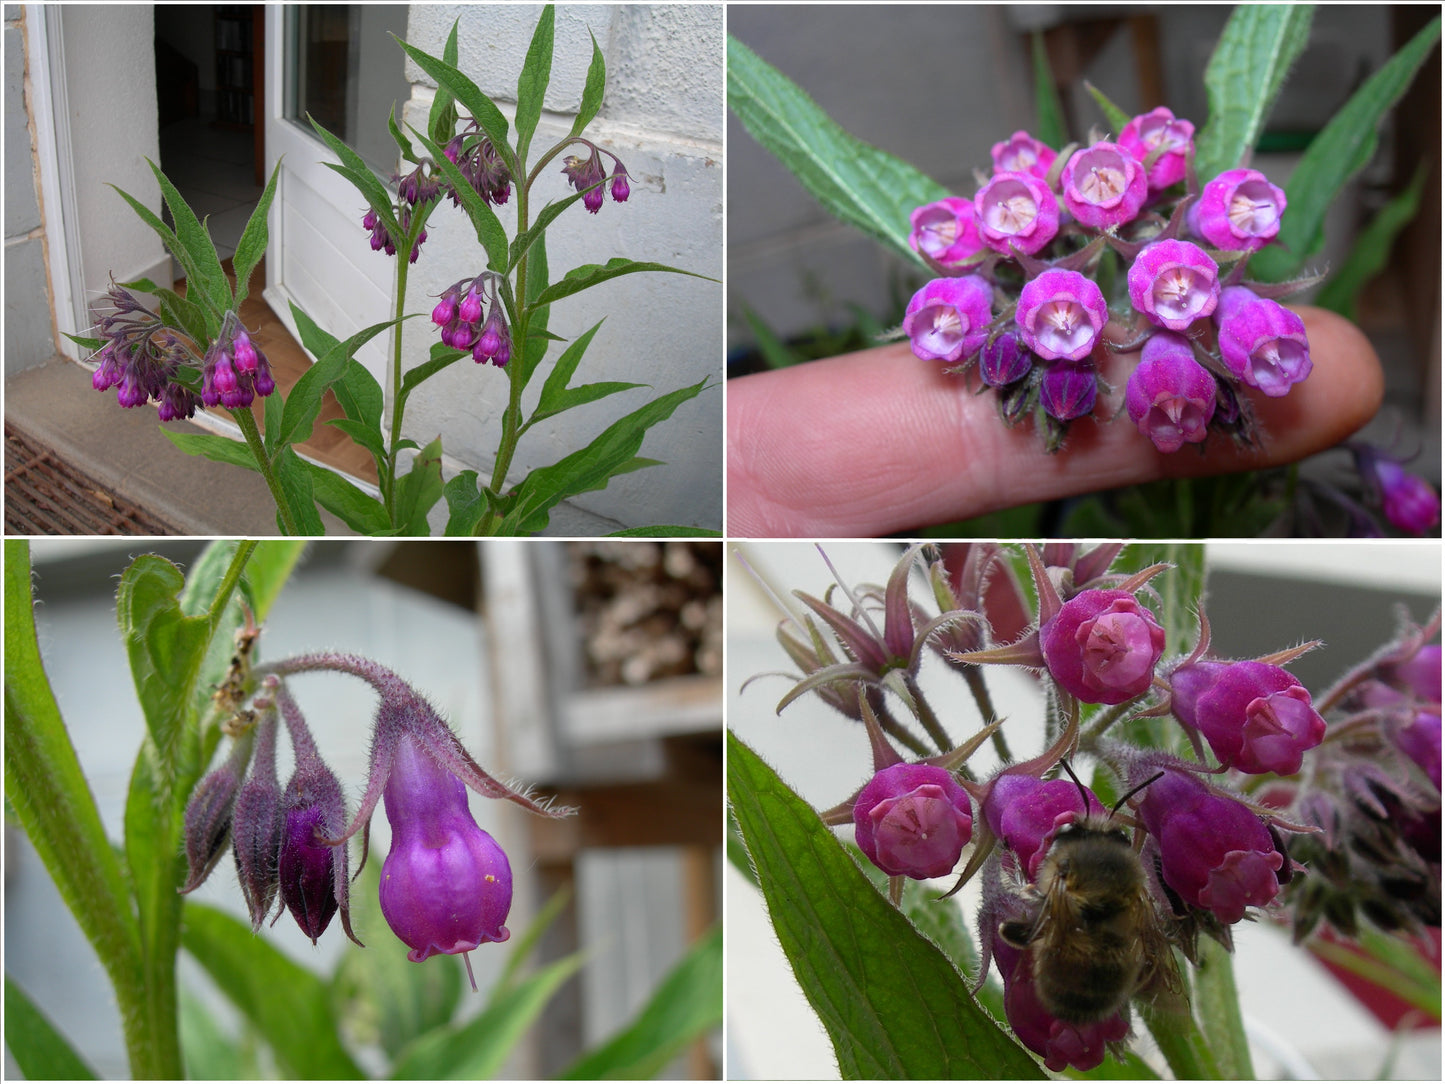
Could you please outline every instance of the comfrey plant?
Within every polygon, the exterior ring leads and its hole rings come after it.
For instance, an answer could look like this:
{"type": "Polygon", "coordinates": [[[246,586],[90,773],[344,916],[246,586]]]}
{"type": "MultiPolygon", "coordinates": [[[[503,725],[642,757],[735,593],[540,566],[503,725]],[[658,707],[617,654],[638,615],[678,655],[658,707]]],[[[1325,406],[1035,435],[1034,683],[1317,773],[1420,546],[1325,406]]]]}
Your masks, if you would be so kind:
{"type": "MultiPolygon", "coordinates": [[[[1004,424],[1031,423],[1048,451],[1068,455],[1068,435],[1082,419],[1137,428],[1141,453],[1204,455],[1224,465],[1262,461],[1279,435],[1280,399],[1295,395],[1314,367],[1304,321],[1280,300],[1325,280],[1318,303],[1344,313],[1364,280],[1386,262],[1385,251],[1419,196],[1413,184],[1361,238],[1338,270],[1322,266],[1326,212],[1347,182],[1373,158],[1380,124],[1438,43],[1440,24],[1434,20],[1364,83],[1314,139],[1284,185],[1254,166],[1253,153],[1290,66],[1305,50],[1313,14],[1310,5],[1240,5],[1229,19],[1204,75],[1209,115],[1183,118],[1161,102],[1132,117],[1091,86],[1103,125],[1069,137],[1040,40],[1035,40],[1037,119],[1029,131],[1001,129],[968,190],[955,192],[843,130],[796,86],[737,40],[729,40],[729,105],[744,125],[830,213],[873,237],[927,278],[907,303],[900,329],[879,339],[906,338],[920,363],[962,376],[953,391],[934,381],[934,394],[989,393],[1004,424]]],[[[1314,513],[1315,502],[1340,503],[1318,487],[1301,486],[1292,466],[1209,493],[1188,481],[1159,483],[1170,491],[1135,503],[1187,513],[1164,522],[1112,494],[1073,510],[1069,533],[1112,536],[1236,534],[1243,519],[1253,532],[1314,534],[1326,519],[1314,513]]],[[[1413,534],[1420,516],[1406,513],[1385,522],[1413,534]]],[[[1178,465],[1160,473],[1197,473],[1178,465]]]]}
{"type": "MultiPolygon", "coordinates": [[[[301,542],[223,542],[210,545],[186,573],[160,556],[142,555],[118,575],[115,615],[146,730],[114,819],[104,817],[76,750],[83,731],[69,729],[46,673],[65,647],[38,643],[28,545],[5,543],[5,798],[112,985],[131,1075],[138,1079],[286,1077],[290,1079],[487,1078],[500,1073],[520,1040],[591,953],[582,950],[533,968],[527,959],[569,900],[561,893],[529,915],[512,908],[514,865],[468,809],[470,790],[549,818],[571,813],[498,781],[476,762],[426,698],[404,678],[375,660],[333,651],[267,658],[259,629],[303,554],[301,542]],[[309,674],[326,672],[357,678],[376,692],[375,715],[353,719],[356,742],[369,741],[369,769],[363,779],[342,779],[332,769],[306,718],[326,705],[305,699],[309,674]],[[245,1021],[246,1037],[238,1044],[177,979],[182,947],[245,1021]],[[326,935],[350,938],[333,969],[321,973],[282,950],[275,924],[293,922],[312,943],[326,935]],[[202,903],[196,892],[221,863],[234,868],[239,890],[230,909],[202,903]],[[369,827],[379,805],[392,827],[389,853],[368,859],[369,827]],[[472,981],[480,996],[465,993],[474,951],[501,958],[472,981]]],[[[721,930],[698,942],[621,1031],[586,1050],[567,1071],[580,1079],[650,1077],[721,1018],[721,930]]],[[[8,969],[6,1045],[30,1079],[94,1079],[93,1050],[106,1045],[104,1021],[66,1035],[33,1002],[24,971],[8,969]]],[[[12,915],[11,938],[44,936],[12,915]]],[[[62,981],[94,984],[84,968],[62,981]]]]}
{"type": "MultiPolygon", "coordinates": [[[[97,337],[71,337],[96,354],[95,389],[115,388],[122,407],[158,401],[161,421],[192,417],[199,406],[226,409],[241,431],[243,443],[212,435],[166,433],[183,451],[256,470],[267,480],[282,534],[324,534],[318,508],[325,508],[361,534],[428,534],[428,513],[445,497],[448,534],[534,534],[546,528],[551,509],[567,498],[605,486],[615,475],[657,464],[636,455],[647,431],[706,388],[708,379],[651,399],[564,458],[511,484],[508,475],[526,430],[565,411],[641,385],[624,382],[571,383],[598,326],[572,341],[553,362],[530,413],[522,401],[558,336],[547,329],[553,303],[620,276],[648,270],[702,276],[658,263],[617,258],[550,276],[546,233],[576,202],[595,216],[608,199],[621,205],[631,196],[630,174],[619,158],[583,135],[602,105],[606,84],[605,59],[594,41],[579,112],[567,137],[533,157],[531,146],[551,77],[555,14],[548,4],[540,17],[520,76],[513,122],[459,69],[456,25],[440,59],[400,41],[404,53],[439,84],[425,131],[400,129],[394,111],[388,126],[408,170],[385,185],[348,145],[313,120],[311,125],[339,160],[328,164],[356,187],[367,210],[358,218],[375,251],[397,262],[392,316],[340,342],[292,304],[301,342],[318,360],[287,393],[277,388],[264,353],[237,316],[268,243],[266,217],[276,190],[279,163],[242,235],[234,260],[234,284],[222,268],[209,233],[167,178],[152,164],[175,229],[126,192],[120,195],[155,229],[187,274],[185,296],[146,280],[112,285],[96,318],[97,337]],[[405,434],[405,405],[421,383],[464,358],[501,368],[509,390],[490,479],[467,469],[443,483],[440,437],[423,448],[405,434]],[[465,214],[476,232],[478,269],[444,291],[430,314],[439,334],[427,361],[407,366],[402,347],[409,267],[421,257],[430,218],[445,201],[465,214]],[[331,422],[372,457],[379,496],[297,455],[295,446],[309,439],[327,390],[334,394],[346,417],[331,422]],[[384,331],[391,334],[391,362],[385,390],[353,354],[384,331]],[[575,193],[535,207],[556,172],[575,193]],[[494,209],[513,200],[516,228],[510,237],[494,209]],[[260,427],[252,407],[264,400],[260,427]],[[563,155],[561,171],[548,168],[563,155]]],[[[681,526],[669,533],[711,533],[681,526]]]]}
{"type": "MultiPolygon", "coordinates": [[[[813,693],[857,728],[859,788],[815,813],[745,743],[729,737],[729,794],[737,824],[785,952],[832,1039],[844,1076],[1006,1079],[1066,1070],[1144,1071],[1130,1045],[1142,1022],[1177,1078],[1252,1077],[1232,976],[1233,932],[1242,920],[1280,921],[1313,946],[1321,924],[1344,936],[1420,933],[1440,922],[1439,612],[1422,627],[1402,618],[1397,636],[1323,694],[1313,697],[1287,667],[1317,641],[1251,659],[1220,658],[1212,649],[1199,547],[1173,547],[1172,562],[1146,563],[1148,550],[1056,544],[1014,552],[993,544],[908,548],[885,585],[837,583],[822,597],[799,591],[777,638],[799,673],[778,709],[813,693]],[[1001,714],[990,688],[999,667],[1022,668],[1042,685],[1045,726],[1001,714]],[[962,700],[943,701],[925,691],[925,666],[964,683],[962,700]],[[850,828],[857,850],[851,858],[829,828],[850,828]],[[958,703],[972,699],[979,722],[960,721],[958,703]],[[946,899],[967,886],[964,907],[946,899]]],[[[1432,996],[1377,960],[1370,961],[1429,1006],[1432,996]]]]}

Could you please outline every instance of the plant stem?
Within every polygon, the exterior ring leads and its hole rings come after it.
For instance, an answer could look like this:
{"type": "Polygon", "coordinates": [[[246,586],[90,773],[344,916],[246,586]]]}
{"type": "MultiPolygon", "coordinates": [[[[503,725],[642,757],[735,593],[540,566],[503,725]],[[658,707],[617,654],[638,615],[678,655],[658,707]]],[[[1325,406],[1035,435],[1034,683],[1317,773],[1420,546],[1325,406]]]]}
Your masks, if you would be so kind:
{"type": "MultiPolygon", "coordinates": [[[[406,398],[403,391],[402,352],[402,334],[410,249],[405,254],[398,250],[397,263],[397,284],[395,294],[392,371],[391,375],[392,393],[392,413],[385,468],[379,476],[379,484],[385,509],[395,525],[395,511],[394,502],[396,465],[406,398]]],[[[408,243],[413,243],[409,236],[408,243]]]]}
{"type": "MultiPolygon", "coordinates": [[[[1142,1018],[1159,1047],[1176,1079],[1217,1079],[1221,1075],[1210,1044],[1187,1006],[1180,1006],[1164,1001],[1150,1001],[1142,998],[1139,1007],[1142,1018]]],[[[1175,958],[1183,970],[1182,958],[1177,953],[1175,958]]]]}
{"type": "Polygon", "coordinates": [[[293,537],[300,533],[266,451],[254,418],[248,408],[230,409],[231,415],[240,428],[248,446],[270,491],[285,533],[293,537]]]}
{"type": "Polygon", "coordinates": [[[1252,1079],[1254,1074],[1239,1007],[1239,999],[1233,976],[1232,959],[1228,950],[1210,938],[1200,938],[1200,960],[1194,983],[1197,1015],[1218,1068],[1218,1077],[1230,1079],[1252,1079]]]}

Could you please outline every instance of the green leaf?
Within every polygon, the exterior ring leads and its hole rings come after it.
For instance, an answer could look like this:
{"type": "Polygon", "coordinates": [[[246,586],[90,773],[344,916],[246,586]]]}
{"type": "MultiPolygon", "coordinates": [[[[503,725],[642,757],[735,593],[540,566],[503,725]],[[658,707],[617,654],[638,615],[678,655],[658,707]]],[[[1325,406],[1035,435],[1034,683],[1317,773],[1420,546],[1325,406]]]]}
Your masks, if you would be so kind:
{"type": "Polygon", "coordinates": [[[425,380],[436,373],[469,356],[467,351],[457,350],[438,342],[432,344],[430,360],[409,370],[403,375],[402,386],[402,395],[407,395],[425,380]]]}
{"type": "Polygon", "coordinates": [[[720,924],[715,926],[661,982],[647,1003],[629,1025],[593,1051],[585,1054],[562,1073],[560,1079],[585,1080],[620,1079],[651,1079],[691,1042],[721,1024],[723,1016],[723,932],[720,924]]]}
{"type": "MultiPolygon", "coordinates": [[[[434,97],[428,120],[427,129],[432,139],[439,144],[444,144],[452,138],[458,119],[453,97],[449,90],[439,85],[434,97]]],[[[458,60],[458,33],[459,19],[455,19],[445,44],[443,58],[449,64],[455,66],[458,60]]]]}
{"type": "Polygon", "coordinates": [[[249,280],[254,269],[263,257],[269,242],[267,220],[269,208],[274,198],[281,167],[279,159],[257,205],[251,215],[236,248],[233,263],[236,279],[235,306],[237,312],[249,294],[249,280]]]}
{"type": "Polygon", "coordinates": [[[832,1038],[844,1078],[903,1079],[975,1079],[1042,1078],[1035,1061],[988,1017],[969,993],[966,982],[950,961],[877,891],[814,812],[746,745],[729,732],[727,737],[728,797],[759,877],[774,927],[802,988],[832,1038]]]}
{"type": "Polygon", "coordinates": [[[1400,98],[1439,41],[1441,24],[1437,16],[1357,90],[1308,146],[1285,188],[1289,208],[1280,220],[1279,244],[1262,249],[1250,261],[1249,270],[1252,276],[1271,281],[1287,278],[1322,246],[1325,215],[1340,190],[1374,155],[1383,118],[1400,98]]]}
{"type": "Polygon", "coordinates": [[[443,174],[458,196],[474,227],[477,239],[487,254],[489,268],[501,272],[507,270],[508,243],[505,229],[490,205],[445,155],[442,147],[414,128],[413,132],[432,156],[436,166],[443,174]]]}
{"type": "MultiPolygon", "coordinates": [[[[185,271],[188,282],[199,283],[202,277],[200,271],[195,267],[191,254],[181,243],[174,232],[157,216],[138,200],[116,186],[110,185],[128,203],[140,218],[158,234],[185,271]]],[[[222,316],[221,312],[207,312],[205,318],[205,334],[200,337],[207,342],[219,333],[222,316]]],[[[207,297],[204,290],[197,290],[197,297],[207,297]]]]}
{"type": "Polygon", "coordinates": [[[422,70],[432,77],[440,87],[445,87],[469,113],[487,135],[515,178],[522,174],[508,140],[508,122],[490,98],[481,91],[472,80],[451,63],[435,58],[404,41],[397,40],[400,45],[422,70]]]}
{"type": "Polygon", "coordinates": [[[1088,91],[1102,111],[1115,137],[1132,120],[1131,116],[1115,104],[1101,90],[1086,81],[1085,86],[1088,91]]]}
{"type": "Polygon", "coordinates": [[[540,1015],[547,1003],[561,986],[581,965],[583,958],[581,953],[564,958],[543,969],[518,986],[512,997],[486,1010],[458,1029],[434,1031],[413,1043],[392,1068],[392,1079],[446,1080],[461,1079],[488,1079],[494,1076],[522,1035],[540,1015]]]}
{"type": "Polygon", "coordinates": [[[608,533],[607,537],[634,537],[657,538],[682,537],[721,537],[721,532],[711,529],[678,525],[653,525],[641,527],[628,528],[608,533]]]}
{"type": "Polygon", "coordinates": [[[217,909],[187,901],[183,912],[182,944],[271,1046],[283,1075],[298,1079],[360,1079],[365,1076],[340,1044],[325,982],[275,949],[267,938],[254,935],[249,926],[217,909]]]}
{"type": "Polygon", "coordinates": [[[259,469],[250,449],[245,443],[211,434],[181,432],[162,427],[160,431],[177,447],[188,454],[202,456],[216,462],[226,463],[252,470],[259,469]]]}
{"type": "Polygon", "coordinates": [[[396,217],[391,194],[357,152],[329,131],[308,114],[307,119],[319,136],[340,160],[340,164],[332,163],[323,163],[351,182],[366,200],[393,237],[401,237],[404,232],[400,227],[396,217]]]}
{"type": "Polygon", "coordinates": [[[327,389],[346,374],[348,365],[357,349],[381,332],[393,326],[395,321],[388,320],[370,326],[334,346],[309,367],[292,388],[286,399],[282,422],[277,438],[277,446],[306,441],[310,438],[327,389]]]}
{"type": "Polygon", "coordinates": [[[398,125],[396,118],[396,105],[394,101],[388,117],[388,130],[397,144],[402,157],[406,161],[417,165],[420,161],[409,141],[398,125]]]}
{"type": "Polygon", "coordinates": [[[186,583],[181,572],[173,563],[154,555],[143,555],[135,559],[122,575],[117,597],[117,615],[137,694],[146,720],[147,730],[162,761],[158,767],[165,773],[173,764],[179,737],[187,711],[192,708],[203,662],[215,625],[210,615],[188,616],[182,612],[178,596],[186,583]]]}
{"type": "Polygon", "coordinates": [[[594,401],[610,394],[646,385],[624,382],[602,382],[571,388],[567,386],[592,339],[600,328],[601,320],[568,346],[548,376],[533,414],[522,427],[522,432],[537,422],[575,406],[594,401]]]}
{"type": "Polygon", "coordinates": [[[718,281],[708,276],[658,263],[634,261],[619,257],[610,260],[604,265],[591,264],[578,266],[567,273],[562,279],[543,290],[534,304],[545,305],[622,275],[638,272],[651,271],[675,273],[712,281],[718,281]]]}
{"type": "Polygon", "coordinates": [[[1360,289],[1386,267],[1395,240],[1403,229],[1414,219],[1429,171],[1426,163],[1422,162],[1407,188],[1381,208],[1357,237],[1346,259],[1330,277],[1313,299],[1313,305],[1334,311],[1351,320],[1355,319],[1355,301],[1360,289]]]}
{"type": "Polygon", "coordinates": [[[306,548],[306,543],[299,541],[271,540],[259,542],[246,566],[245,577],[251,606],[257,621],[264,621],[281,590],[299,563],[306,548]]]}
{"type": "Polygon", "coordinates": [[[354,530],[363,535],[374,535],[386,532],[390,525],[390,520],[382,503],[365,492],[339,474],[323,466],[302,460],[309,473],[314,501],[339,518],[354,530]]]}
{"type": "Polygon", "coordinates": [[[200,999],[182,989],[180,993],[179,1026],[182,1049],[188,1078],[202,1080],[227,1080],[260,1079],[254,1057],[243,1051],[240,1044],[233,1040],[200,999]]]}
{"type": "Polygon", "coordinates": [[[441,438],[438,437],[417,453],[407,474],[398,479],[395,516],[393,526],[401,529],[402,535],[423,536],[429,535],[428,512],[442,498],[443,486],[440,466],[441,456],[441,438]]]}
{"type": "Polygon", "coordinates": [[[385,452],[384,439],[378,428],[350,418],[329,419],[326,424],[346,434],[352,441],[368,451],[376,459],[384,458],[385,452]]]}
{"type": "Polygon", "coordinates": [[[209,233],[175,187],[156,164],[146,159],[159,184],[167,206],[171,212],[178,241],[189,256],[189,263],[182,262],[188,273],[187,295],[193,299],[199,296],[208,302],[218,316],[237,307],[233,294],[209,233]]]}
{"type": "Polygon", "coordinates": [[[525,163],[531,139],[541,115],[544,97],[550,81],[553,53],[555,12],[553,4],[546,4],[536,26],[518,81],[517,102],[514,118],[517,135],[516,151],[519,162],[525,163]]]}
{"type": "Polygon", "coordinates": [[[471,537],[490,505],[484,493],[480,492],[478,471],[466,470],[446,482],[443,488],[443,495],[448,504],[449,516],[444,532],[446,537],[471,537]]]}
{"type": "Polygon", "coordinates": [[[285,397],[279,387],[271,395],[265,398],[263,412],[262,448],[268,461],[275,455],[279,445],[285,410],[285,397]]]}
{"type": "Polygon", "coordinates": [[[522,981],[522,972],[528,960],[541,941],[543,935],[555,920],[566,910],[574,896],[570,881],[555,891],[529,921],[524,931],[510,942],[511,947],[501,973],[487,996],[487,1007],[494,1007],[509,998],[522,981]]]}
{"type": "MultiPolygon", "coordinates": [[[[300,458],[290,444],[282,447],[273,464],[273,469],[299,534],[310,536],[325,535],[325,529],[316,506],[312,476],[308,464],[300,458]]],[[[287,533],[283,529],[278,510],[278,532],[287,533]]]]}
{"type": "Polygon", "coordinates": [[[1165,629],[1166,637],[1165,652],[1169,654],[1188,654],[1199,637],[1198,604],[1205,592],[1206,574],[1204,546],[1200,543],[1181,543],[1137,543],[1126,547],[1111,568],[1128,573],[1161,563],[1174,566],[1151,579],[1149,585],[1161,598],[1156,615],[1165,629]]]}
{"type": "Polygon", "coordinates": [[[297,327],[300,340],[305,349],[315,358],[322,357],[338,345],[339,340],[318,325],[293,301],[290,305],[290,310],[297,327]]]}
{"type": "Polygon", "coordinates": [[[152,294],[158,298],[162,317],[170,326],[181,328],[199,344],[205,344],[210,338],[204,310],[170,289],[159,286],[146,277],[117,284],[122,287],[152,294]]]}
{"type": "Polygon", "coordinates": [[[1313,12],[1313,5],[1242,4],[1235,7],[1210,60],[1205,76],[1210,118],[1196,139],[1196,169],[1201,179],[1210,179],[1222,171],[1238,167],[1254,146],[1290,68],[1307,44],[1313,12]]]}
{"type": "Polygon", "coordinates": [[[700,393],[711,378],[705,378],[696,384],[662,395],[615,422],[588,445],[550,466],[533,470],[518,487],[515,505],[504,519],[499,534],[534,534],[547,527],[549,510],[562,500],[581,493],[603,488],[614,475],[636,469],[642,465],[634,460],[648,429],[669,417],[678,406],[700,393]]]}
{"type": "Polygon", "coordinates": [[[333,393],[349,418],[380,432],[385,402],[384,392],[375,377],[360,363],[351,358],[344,367],[341,380],[331,386],[333,393]]]}
{"type": "Polygon", "coordinates": [[[380,862],[370,860],[350,889],[352,927],[370,944],[366,950],[345,952],[331,982],[333,1012],[344,1028],[345,1035],[358,1045],[378,1043],[390,1059],[396,1059],[409,1044],[437,1028],[447,1028],[462,1001],[465,982],[461,961],[457,956],[440,955],[419,965],[409,960],[404,947],[387,927],[379,903],[380,862]]]}
{"type": "Polygon", "coordinates": [[[96,1074],[24,992],[7,974],[4,981],[4,1024],[5,1042],[25,1078],[29,1080],[97,1080],[96,1074]]]}
{"type": "Polygon", "coordinates": [[[593,50],[578,114],[575,118],[570,134],[575,137],[580,135],[595,117],[600,109],[605,95],[606,76],[605,61],[595,37],[589,29],[593,50]]]}
{"type": "Polygon", "coordinates": [[[1035,30],[1031,36],[1031,52],[1035,94],[1036,124],[1035,137],[1045,144],[1056,149],[1061,149],[1068,143],[1068,134],[1061,103],[1050,66],[1042,32],[1035,30]]]}
{"type": "Polygon", "coordinates": [[[729,106],[756,140],[781,161],[820,204],[834,216],[884,243],[914,266],[925,267],[921,257],[907,245],[912,209],[948,196],[948,190],[897,157],[863,143],[839,127],[802,90],[730,35],[728,39],[727,78],[729,106]]]}

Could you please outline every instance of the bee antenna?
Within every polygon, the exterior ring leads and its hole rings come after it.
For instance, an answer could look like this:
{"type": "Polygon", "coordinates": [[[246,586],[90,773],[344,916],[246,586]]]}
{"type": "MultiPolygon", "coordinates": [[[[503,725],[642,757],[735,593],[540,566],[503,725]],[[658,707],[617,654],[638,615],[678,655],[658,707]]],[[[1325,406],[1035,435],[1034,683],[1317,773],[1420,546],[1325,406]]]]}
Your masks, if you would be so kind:
{"type": "Polygon", "coordinates": [[[1111,817],[1133,796],[1146,788],[1165,774],[1164,770],[1160,770],[1148,779],[1142,782],[1130,790],[1120,798],[1116,802],[1111,811],[1111,817]]]}
{"type": "Polygon", "coordinates": [[[1059,763],[1062,768],[1066,771],[1068,775],[1075,783],[1078,788],[1083,804],[1083,811],[1086,816],[1089,811],[1089,796],[1088,792],[1071,766],[1068,760],[1062,759],[1059,763]]]}

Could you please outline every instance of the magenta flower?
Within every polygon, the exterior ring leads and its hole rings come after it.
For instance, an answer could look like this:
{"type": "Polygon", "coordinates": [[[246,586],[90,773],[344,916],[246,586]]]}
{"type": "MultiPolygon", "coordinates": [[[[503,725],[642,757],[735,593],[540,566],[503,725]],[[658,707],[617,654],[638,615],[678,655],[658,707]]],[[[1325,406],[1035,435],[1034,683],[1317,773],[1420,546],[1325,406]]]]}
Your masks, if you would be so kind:
{"type": "Polygon", "coordinates": [[[1039,630],[1041,651],[1049,673],[1065,690],[1086,703],[1118,704],[1145,693],[1151,685],[1155,667],[1164,650],[1165,634],[1151,611],[1141,605],[1128,591],[1112,589],[1088,589],[1068,600],[1039,630]]]}
{"type": "Polygon", "coordinates": [[[876,773],[855,799],[853,811],[856,844],[871,861],[886,873],[920,879],[945,876],[953,869],[972,834],[972,815],[969,796],[947,770],[930,765],[897,763],[876,773]]]}
{"type": "Polygon", "coordinates": [[[1116,143],[1102,141],[1076,152],[1065,166],[1061,177],[1063,202],[1066,208],[1081,224],[1097,229],[1111,229],[1133,220],[1139,213],[1147,196],[1148,184],[1142,165],[1129,151],[1116,143]]]}
{"type": "Polygon", "coordinates": [[[1256,251],[1275,238],[1279,230],[1281,217],[1287,205],[1285,193],[1268,181],[1264,174],[1252,169],[1234,169],[1226,171],[1205,184],[1199,200],[1187,213],[1191,230],[1216,248],[1228,251],[1256,251]]]}
{"type": "Polygon", "coordinates": [[[1151,154],[1158,154],[1147,172],[1147,181],[1149,192],[1158,192],[1184,179],[1188,154],[1193,148],[1194,125],[1187,120],[1179,119],[1166,107],[1158,107],[1150,112],[1132,118],[1119,134],[1117,143],[1143,164],[1151,154]]]}
{"type": "Polygon", "coordinates": [[[212,343],[202,362],[202,383],[201,400],[208,406],[223,406],[229,409],[238,409],[249,406],[256,396],[265,397],[276,389],[266,356],[255,345],[235,314],[229,311],[224,317],[219,335],[212,343]]]}
{"type": "Polygon", "coordinates": [[[1040,383],[1040,400],[1046,414],[1060,421],[1068,421],[1092,413],[1097,397],[1097,384],[1095,371],[1090,361],[1074,362],[1062,361],[1049,365],[1040,383]]]}
{"type": "Polygon", "coordinates": [[[1222,765],[1254,775],[1269,772],[1288,776],[1300,771],[1304,752],[1319,745],[1325,733],[1325,721],[1314,708],[1309,692],[1292,675],[1278,666],[1254,661],[1229,662],[1204,660],[1179,667],[1170,676],[1173,712],[1184,724],[1202,734],[1222,765]]]}
{"type": "Polygon", "coordinates": [[[472,349],[472,355],[475,362],[480,363],[490,360],[498,367],[504,367],[509,360],[511,347],[509,331],[505,318],[503,303],[499,299],[493,301],[491,311],[472,349]]]}
{"type": "Polygon", "coordinates": [[[1063,359],[1078,361],[1090,354],[1101,331],[1108,319],[1107,305],[1097,284],[1079,272],[1061,269],[1049,269],[1023,285],[1015,317],[1026,346],[1040,357],[1051,360],[1063,359]]]}
{"type": "Polygon", "coordinates": [[[979,371],[982,381],[989,386],[1002,387],[1021,379],[1030,372],[1033,358],[1022,343],[1018,333],[1006,330],[985,344],[979,354],[979,371]]]}
{"type": "Polygon", "coordinates": [[[1413,714],[1408,723],[1395,729],[1390,736],[1400,750],[1423,770],[1438,793],[1440,789],[1442,772],[1442,719],[1438,712],[1419,711],[1413,714]]]}
{"type": "Polygon", "coordinates": [[[1225,288],[1213,315],[1218,329],[1219,352],[1229,369],[1238,379],[1274,398],[1287,394],[1291,386],[1307,378],[1312,368],[1307,337],[1302,318],[1272,300],[1259,298],[1245,286],[1225,288]]]}
{"type": "Polygon", "coordinates": [[[1087,813],[1102,815],[1107,812],[1092,793],[1086,790],[1090,802],[1086,810],[1078,787],[1072,780],[1061,778],[1045,781],[1017,772],[1004,772],[995,777],[982,804],[981,813],[994,833],[1015,856],[1024,875],[1032,883],[1058,829],[1087,813]]]}
{"type": "Polygon", "coordinates": [[[1379,505],[1387,520],[1399,530],[1418,536],[1427,535],[1440,521],[1441,508],[1439,496],[1426,480],[1405,470],[1400,462],[1380,449],[1369,445],[1351,445],[1357,469],[1372,501],[1379,505]]]}
{"type": "Polygon", "coordinates": [[[992,288],[980,275],[970,275],[957,278],[934,279],[917,292],[908,304],[902,326],[911,341],[914,354],[921,359],[956,362],[977,352],[986,339],[991,320],[992,288]]]}
{"type": "Polygon", "coordinates": [[[1186,771],[1169,769],[1144,790],[1136,812],[1157,844],[1165,883],[1188,904],[1211,911],[1222,923],[1240,922],[1248,906],[1266,906],[1279,892],[1278,874],[1285,862],[1265,824],[1241,802],[1212,791],[1186,771]]]}
{"type": "Polygon", "coordinates": [[[1059,214],[1057,202],[1053,194],[1041,180],[1026,172],[995,173],[975,195],[974,204],[978,235],[984,245],[1006,256],[1015,248],[1029,255],[1035,254],[1052,240],[1058,232],[1059,214]]]}
{"type": "Polygon", "coordinates": [[[510,933],[504,925],[512,899],[512,877],[508,860],[492,836],[479,828],[469,811],[465,784],[435,761],[418,741],[405,734],[396,743],[391,771],[384,788],[384,807],[392,828],[392,846],[381,871],[380,904],[388,925],[411,949],[407,959],[417,963],[436,953],[465,954],[485,943],[506,941],[510,933]]]}
{"type": "Polygon", "coordinates": [[[1133,307],[1156,325],[1178,332],[1185,331],[1196,320],[1214,312],[1219,299],[1218,266],[1201,248],[1189,242],[1167,239],[1149,245],[1139,252],[1127,274],[1128,291],[1133,307]]]}
{"type": "Polygon", "coordinates": [[[1185,442],[1196,443],[1205,440],[1208,424],[1214,413],[1217,387],[1214,377],[1195,360],[1192,348],[1187,340],[1170,332],[1160,331],[1145,343],[1140,362],[1129,377],[1124,401],[1129,415],[1142,434],[1151,440],[1160,452],[1176,452],[1185,442]]]}
{"type": "Polygon", "coordinates": [[[1007,141],[994,144],[990,150],[995,173],[1027,173],[1040,180],[1045,180],[1058,155],[1055,151],[1023,130],[1019,130],[1007,141]]]}
{"type": "Polygon", "coordinates": [[[909,246],[944,266],[950,267],[961,263],[984,247],[975,224],[975,211],[973,202],[959,197],[947,197],[942,200],[916,208],[910,215],[912,230],[909,236],[909,246]]]}

